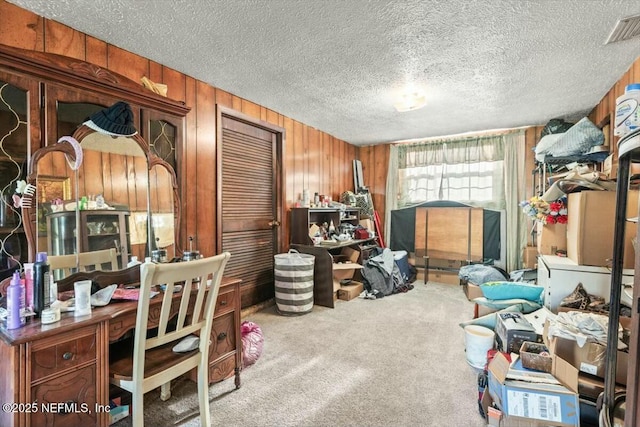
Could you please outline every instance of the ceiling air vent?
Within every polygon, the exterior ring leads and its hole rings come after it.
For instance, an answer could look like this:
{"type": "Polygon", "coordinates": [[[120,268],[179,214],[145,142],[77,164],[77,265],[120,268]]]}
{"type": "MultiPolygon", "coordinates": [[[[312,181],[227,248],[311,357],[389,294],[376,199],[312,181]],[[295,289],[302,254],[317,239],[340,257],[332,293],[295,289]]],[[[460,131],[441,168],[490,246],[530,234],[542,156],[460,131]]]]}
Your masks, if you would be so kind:
{"type": "Polygon", "coordinates": [[[608,44],[620,41],[627,40],[640,35],[640,15],[633,16],[621,19],[617,22],[615,27],[609,36],[609,37],[605,44],[608,44]]]}

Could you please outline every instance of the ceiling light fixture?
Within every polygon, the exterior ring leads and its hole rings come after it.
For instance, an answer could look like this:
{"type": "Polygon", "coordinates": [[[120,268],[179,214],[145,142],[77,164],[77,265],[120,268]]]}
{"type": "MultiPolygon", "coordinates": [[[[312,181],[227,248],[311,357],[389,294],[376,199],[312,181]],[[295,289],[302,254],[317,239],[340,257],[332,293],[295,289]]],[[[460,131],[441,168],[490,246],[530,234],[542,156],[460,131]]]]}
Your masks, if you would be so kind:
{"type": "Polygon", "coordinates": [[[412,90],[414,91],[404,93],[400,95],[398,99],[394,104],[395,109],[399,112],[404,112],[416,110],[422,108],[426,105],[426,97],[424,93],[417,90],[412,90]]]}

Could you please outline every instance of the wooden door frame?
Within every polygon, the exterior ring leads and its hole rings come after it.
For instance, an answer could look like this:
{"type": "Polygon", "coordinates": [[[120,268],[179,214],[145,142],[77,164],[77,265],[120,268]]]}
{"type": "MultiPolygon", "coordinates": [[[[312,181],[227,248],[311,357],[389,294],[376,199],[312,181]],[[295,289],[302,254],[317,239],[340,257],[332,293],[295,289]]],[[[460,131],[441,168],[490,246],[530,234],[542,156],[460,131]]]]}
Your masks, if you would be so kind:
{"type": "Polygon", "coordinates": [[[247,115],[231,108],[216,104],[216,196],[216,252],[222,251],[222,217],[222,120],[223,116],[272,132],[276,134],[275,164],[276,170],[274,175],[275,179],[276,206],[275,211],[276,219],[280,224],[276,231],[277,245],[275,249],[278,253],[283,251],[285,232],[287,226],[284,212],[286,203],[286,195],[284,190],[285,164],[285,147],[286,133],[285,128],[247,115]]]}

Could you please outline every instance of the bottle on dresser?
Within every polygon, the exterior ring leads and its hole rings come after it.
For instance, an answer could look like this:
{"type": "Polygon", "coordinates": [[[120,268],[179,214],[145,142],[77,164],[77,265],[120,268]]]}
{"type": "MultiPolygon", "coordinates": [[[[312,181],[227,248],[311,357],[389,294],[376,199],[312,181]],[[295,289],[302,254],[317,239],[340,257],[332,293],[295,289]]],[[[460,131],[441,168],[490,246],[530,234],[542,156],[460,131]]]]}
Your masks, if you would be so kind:
{"type": "Polygon", "coordinates": [[[33,263],[24,263],[24,272],[25,294],[25,306],[29,311],[33,311],[34,302],[33,299],[33,263]]]}
{"type": "Polygon", "coordinates": [[[36,261],[33,266],[34,310],[36,317],[40,317],[42,311],[50,306],[50,289],[51,285],[50,268],[47,259],[47,252],[39,252],[36,257],[36,261]]]}
{"type": "Polygon", "coordinates": [[[25,325],[24,306],[24,287],[21,283],[20,271],[15,271],[9,287],[7,289],[7,329],[16,329],[25,325]]]}

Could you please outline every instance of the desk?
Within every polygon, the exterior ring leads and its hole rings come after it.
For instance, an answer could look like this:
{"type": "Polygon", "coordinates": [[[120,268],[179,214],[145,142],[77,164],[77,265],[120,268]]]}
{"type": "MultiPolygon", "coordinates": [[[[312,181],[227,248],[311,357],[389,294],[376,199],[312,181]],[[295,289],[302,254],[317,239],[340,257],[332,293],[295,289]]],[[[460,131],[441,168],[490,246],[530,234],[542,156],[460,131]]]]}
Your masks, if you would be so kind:
{"type": "Polygon", "coordinates": [[[350,240],[329,245],[327,244],[307,245],[299,244],[291,244],[290,248],[300,252],[315,256],[314,265],[314,304],[334,308],[334,294],[333,271],[334,255],[337,250],[347,247],[352,247],[361,253],[358,260],[361,264],[368,256],[368,250],[378,246],[374,244],[368,245],[376,239],[374,238],[369,238],[360,240],[350,240]]]}
{"type": "MultiPolygon", "coordinates": [[[[43,326],[37,318],[28,322],[26,326],[15,330],[0,329],[0,402],[4,404],[15,404],[15,411],[0,411],[0,423],[1,427],[20,426],[108,426],[108,414],[94,409],[109,402],[109,344],[117,340],[134,327],[138,301],[113,302],[105,307],[94,308],[90,316],[75,318],[72,313],[64,313],[60,322],[43,326]],[[56,413],[42,412],[44,402],[65,404],[56,413]]],[[[241,354],[240,315],[240,279],[223,278],[217,301],[211,335],[209,378],[211,383],[235,376],[236,389],[240,387],[241,354]]],[[[152,322],[154,306],[159,313],[161,299],[157,295],[151,305],[150,329],[155,326],[152,322]]]]}

